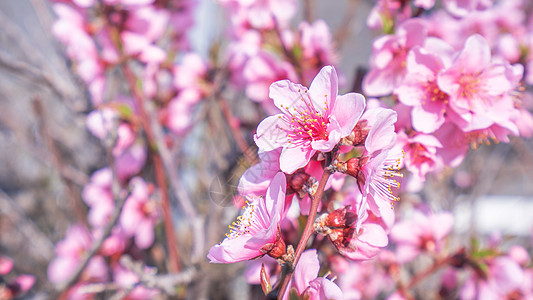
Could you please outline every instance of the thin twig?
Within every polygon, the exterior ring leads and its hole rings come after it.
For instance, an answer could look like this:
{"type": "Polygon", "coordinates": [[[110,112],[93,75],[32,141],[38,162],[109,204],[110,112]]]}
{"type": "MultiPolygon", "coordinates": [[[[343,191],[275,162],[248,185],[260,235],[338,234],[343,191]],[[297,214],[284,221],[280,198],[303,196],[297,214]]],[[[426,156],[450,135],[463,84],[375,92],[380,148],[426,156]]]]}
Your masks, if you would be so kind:
{"type": "Polygon", "coordinates": [[[251,148],[249,147],[244,138],[240,129],[239,122],[233,115],[228,103],[224,97],[220,96],[217,101],[219,105],[224,118],[229,126],[235,140],[237,144],[244,156],[250,166],[255,164],[259,162],[258,158],[254,151],[250,151],[251,148]]]}
{"type": "Polygon", "coordinates": [[[0,67],[15,74],[19,74],[22,78],[26,78],[30,82],[42,85],[47,87],[51,90],[53,94],[62,99],[64,98],[64,95],[50,78],[38,69],[32,66],[17,60],[11,57],[4,52],[0,50],[0,67]]]}
{"type": "Polygon", "coordinates": [[[45,144],[49,151],[50,151],[52,164],[58,172],[62,181],[64,184],[68,194],[69,194],[74,211],[79,222],[88,225],[86,214],[82,206],[82,200],[78,190],[74,184],[65,173],[66,165],[62,159],[63,155],[59,152],[55,142],[50,134],[50,129],[46,120],[47,120],[46,113],[41,100],[39,97],[35,97],[32,103],[34,112],[37,117],[37,121],[41,130],[41,134],[44,139],[45,144]]]}
{"type": "Polygon", "coordinates": [[[122,68],[124,75],[134,97],[141,121],[148,140],[150,151],[152,155],[157,186],[158,186],[162,196],[162,202],[163,218],[167,243],[167,247],[169,252],[169,260],[170,270],[173,272],[179,272],[180,268],[180,264],[176,238],[171,214],[170,201],[168,193],[168,189],[166,179],[165,170],[160,153],[160,149],[167,148],[163,145],[159,145],[156,140],[153,131],[149,116],[146,111],[144,97],[137,85],[135,76],[126,61],[122,64],[122,68]],[[157,146],[163,146],[160,148],[157,146]]]}
{"type": "Polygon", "coordinates": [[[135,261],[128,255],[123,255],[120,259],[120,264],[127,269],[139,276],[139,282],[144,286],[157,289],[162,291],[169,295],[176,295],[176,286],[189,283],[195,278],[197,271],[193,268],[187,269],[178,273],[161,275],[157,275],[157,269],[147,267],[143,262],[135,261]]]}
{"type": "Polygon", "coordinates": [[[129,194],[121,196],[121,188],[117,178],[115,170],[113,170],[113,174],[112,191],[115,204],[116,205],[110,220],[104,228],[102,234],[98,239],[94,241],[89,251],[86,252],[81,261],[81,262],[72,274],[64,283],[59,286],[59,290],[63,291],[61,298],[66,297],[67,289],[77,282],[83,271],[84,271],[90,260],[99,250],[108,236],[111,234],[112,229],[117,223],[126,199],[128,198],[129,194]]]}
{"type": "Polygon", "coordinates": [[[335,44],[338,48],[342,48],[343,44],[350,35],[352,28],[352,24],[357,14],[358,8],[361,0],[350,0],[347,4],[347,8],[345,9],[343,17],[340,25],[334,35],[335,44]]]}
{"type": "Polygon", "coordinates": [[[50,239],[40,229],[26,214],[22,208],[18,204],[18,203],[2,190],[0,188],[0,213],[12,220],[18,230],[26,237],[28,241],[32,241],[30,245],[37,247],[39,251],[36,252],[48,261],[54,256],[54,245],[50,239]]]}

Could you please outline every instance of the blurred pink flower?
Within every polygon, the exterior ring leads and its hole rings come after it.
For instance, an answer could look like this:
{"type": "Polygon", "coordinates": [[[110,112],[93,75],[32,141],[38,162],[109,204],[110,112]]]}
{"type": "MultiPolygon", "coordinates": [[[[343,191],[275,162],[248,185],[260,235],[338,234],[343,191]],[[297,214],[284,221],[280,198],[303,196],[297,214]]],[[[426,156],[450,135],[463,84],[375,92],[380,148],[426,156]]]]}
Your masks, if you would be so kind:
{"type": "Polygon", "coordinates": [[[148,186],[144,180],[138,176],[130,180],[130,185],[133,186],[131,194],[126,200],[120,218],[119,223],[127,235],[135,236],[135,245],[141,249],[145,249],[151,246],[154,240],[154,229],[159,217],[158,205],[150,196],[148,186]]]}
{"type": "Polygon", "coordinates": [[[420,132],[427,133],[431,133],[438,129],[445,121],[445,114],[450,97],[437,86],[437,75],[445,66],[443,60],[439,55],[429,52],[423,48],[416,47],[408,54],[406,63],[407,73],[404,79],[395,90],[395,94],[397,94],[399,101],[406,105],[413,107],[411,114],[413,128],[420,132]]]}
{"type": "Polygon", "coordinates": [[[4,256],[0,256],[0,275],[5,275],[9,273],[13,267],[13,261],[9,258],[4,256]]]}
{"type": "Polygon", "coordinates": [[[126,299],[134,300],[138,300],[153,299],[161,293],[156,289],[152,289],[140,284],[140,279],[138,275],[133,272],[126,269],[119,264],[115,264],[112,268],[113,274],[113,278],[118,287],[128,291],[126,295],[126,299]]]}
{"type": "Polygon", "coordinates": [[[512,99],[506,95],[513,89],[514,77],[513,70],[508,63],[496,63],[491,60],[491,50],[485,39],[479,35],[473,35],[466,42],[464,48],[455,59],[450,67],[439,73],[437,80],[438,87],[445,93],[449,95],[449,106],[454,110],[448,114],[463,131],[470,131],[478,129],[484,129],[494,124],[506,127],[517,132],[516,126],[511,122],[516,113],[512,99]]]}
{"type": "Polygon", "coordinates": [[[264,105],[270,104],[269,97],[269,88],[273,82],[284,79],[295,80],[297,76],[291,64],[277,58],[272,54],[266,51],[259,51],[257,54],[249,58],[244,66],[243,73],[243,77],[246,82],[246,86],[245,91],[247,96],[253,101],[262,103],[265,102],[264,105]]]}
{"type": "Polygon", "coordinates": [[[444,0],[443,3],[447,10],[453,15],[457,17],[464,17],[473,12],[479,10],[483,10],[488,8],[492,6],[493,0],[444,0]]]}
{"type": "Polygon", "coordinates": [[[443,166],[442,159],[437,154],[437,149],[443,147],[440,141],[435,136],[421,133],[415,133],[408,136],[404,131],[398,132],[398,143],[405,153],[404,160],[404,164],[407,170],[409,171],[419,179],[424,181],[427,173],[439,171],[443,166]]]}
{"type": "MultiPolygon", "coordinates": [[[[60,283],[66,281],[76,269],[81,262],[84,255],[90,248],[93,241],[87,229],[81,225],[73,225],[68,230],[64,239],[56,244],[56,257],[50,263],[48,267],[48,278],[53,283],[60,283]]],[[[100,282],[107,280],[107,265],[101,256],[96,255],[91,259],[82,276],[86,280],[94,280],[100,282]]]]}
{"type": "Polygon", "coordinates": [[[405,219],[394,225],[391,231],[391,240],[396,243],[396,258],[399,263],[405,263],[411,261],[424,251],[437,254],[441,251],[444,245],[444,239],[451,231],[453,227],[453,216],[447,212],[443,212],[435,214],[430,212],[425,213],[421,210],[416,210],[410,219],[405,219]]]}
{"type": "Polygon", "coordinates": [[[393,35],[385,35],[375,40],[373,44],[372,56],[370,64],[371,68],[364,78],[362,83],[365,94],[369,96],[382,96],[391,94],[401,79],[405,76],[406,70],[406,62],[408,51],[416,46],[423,46],[427,35],[427,30],[422,20],[414,18],[401,23],[393,35]]]}
{"type": "Polygon", "coordinates": [[[268,117],[259,124],[254,139],[261,151],[269,151],[283,146],[280,158],[280,167],[282,171],[289,174],[308,164],[311,158],[317,151],[328,152],[332,150],[341,138],[349,135],[363,112],[365,105],[365,100],[362,95],[354,93],[338,96],[337,74],[334,68],[330,66],[325,66],[311,83],[309,91],[303,86],[284,80],[273,83],[270,88],[270,96],[276,105],[283,113],[268,117]]]}
{"type": "Polygon", "coordinates": [[[112,214],[115,205],[114,204],[113,196],[111,191],[112,179],[112,172],[110,168],[104,168],[94,172],[89,183],[85,186],[82,192],[82,197],[84,201],[90,208],[88,216],[88,220],[91,225],[97,228],[103,228],[109,220],[112,214]]]}
{"type": "Polygon", "coordinates": [[[280,235],[280,224],[284,208],[286,189],[286,179],[284,174],[280,172],[273,179],[264,197],[253,199],[249,202],[242,215],[230,226],[231,231],[221,243],[216,245],[211,248],[207,256],[211,263],[230,263],[253,259],[268,254],[272,250],[277,247],[285,245],[280,235]]]}
{"type": "Polygon", "coordinates": [[[460,299],[466,300],[475,299],[480,300],[505,299],[511,293],[520,288],[521,285],[524,279],[524,275],[523,271],[517,263],[508,257],[503,256],[492,259],[487,262],[488,267],[486,272],[472,272],[471,276],[466,281],[460,291],[460,299]]]}
{"type": "Polygon", "coordinates": [[[320,266],[316,249],[310,249],[303,252],[298,263],[295,268],[293,276],[289,284],[289,288],[282,299],[289,299],[289,294],[292,287],[297,291],[298,295],[304,299],[315,300],[337,300],[344,299],[342,291],[333,281],[323,277],[317,277],[319,272],[320,266]]]}
{"type": "Polygon", "coordinates": [[[339,256],[335,256],[335,261],[332,265],[332,270],[338,274],[338,278],[337,282],[344,294],[345,299],[377,299],[380,293],[390,291],[394,284],[393,280],[387,272],[380,266],[376,260],[362,261],[347,261],[339,256]]]}

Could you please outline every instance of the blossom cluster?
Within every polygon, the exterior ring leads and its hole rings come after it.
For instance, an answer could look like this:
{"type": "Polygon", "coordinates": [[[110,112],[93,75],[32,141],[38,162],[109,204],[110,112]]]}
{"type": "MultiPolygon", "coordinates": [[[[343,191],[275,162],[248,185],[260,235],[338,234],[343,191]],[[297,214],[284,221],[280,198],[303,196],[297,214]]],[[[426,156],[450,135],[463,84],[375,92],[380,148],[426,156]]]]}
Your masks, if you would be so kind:
{"type": "MultiPolygon", "coordinates": [[[[469,151],[488,141],[510,143],[510,137],[530,137],[533,133],[533,117],[529,111],[533,95],[525,88],[533,83],[533,14],[527,15],[528,4],[519,0],[444,0],[437,6],[434,1],[377,0],[367,20],[367,26],[381,33],[373,42],[368,71],[361,82],[361,92],[340,93],[345,77],[338,71],[340,55],[327,22],[308,18],[297,23],[298,0],[218,0],[229,21],[225,34],[227,41],[213,46],[208,59],[193,50],[187,36],[194,24],[195,0],[55,0],[52,7],[58,17],[51,31],[62,44],[91,101],[85,126],[107,150],[106,162],[93,173],[81,194],[88,216],[68,228],[65,237],[56,244],[55,257],[48,266],[48,280],[62,288],[62,299],[90,299],[96,297],[95,284],[111,286],[131,299],[152,299],[186,294],[176,286],[192,287],[184,279],[170,289],[161,288],[150,264],[179,277],[182,264],[197,272],[196,280],[213,267],[206,262],[221,264],[246,262],[245,278],[251,284],[260,284],[265,295],[282,299],[414,299],[420,296],[414,287],[431,275],[438,274],[438,292],[442,298],[481,299],[527,299],[533,297],[533,262],[526,248],[495,239],[486,245],[475,239],[468,245],[452,245],[453,213],[431,209],[424,197],[403,206],[399,195],[419,192],[428,177],[459,166],[469,151]],[[202,245],[217,231],[201,227],[212,222],[210,212],[192,187],[176,186],[183,179],[201,187],[210,172],[183,172],[181,151],[197,151],[197,139],[211,140],[221,114],[237,145],[249,163],[238,180],[235,204],[243,209],[219,243],[207,249],[202,245]],[[410,264],[428,258],[428,269],[414,271],[410,264]],[[123,263],[126,255],[143,265],[137,269],[123,263]],[[185,242],[178,255],[176,237],[185,242]],[[169,198],[179,201],[179,209],[173,209],[169,198]],[[187,198],[193,195],[199,200],[188,204],[187,198]],[[244,149],[248,141],[254,150],[244,149]],[[193,252],[200,251],[200,262],[193,252]]],[[[232,165],[232,156],[210,152],[225,163],[214,162],[200,155],[195,159],[215,165],[232,165]]],[[[18,283],[24,293],[33,283],[28,280],[18,283]]]]}
{"type": "MultiPolygon", "coordinates": [[[[443,1],[450,14],[442,10],[433,10],[419,16],[413,16],[411,11],[383,11],[386,1],[379,1],[374,12],[395,25],[390,25],[386,30],[393,31],[377,38],[374,42],[369,71],[363,82],[363,89],[366,95],[378,97],[392,97],[398,101],[394,109],[404,116],[397,126],[400,143],[406,154],[405,167],[422,182],[428,173],[441,171],[445,166],[456,167],[464,158],[470,146],[476,147],[480,144],[494,142],[509,142],[509,136],[531,137],[533,118],[529,111],[531,94],[523,91],[524,81],[530,84],[525,70],[531,60],[530,51],[531,25],[525,24],[527,3],[520,1],[500,1],[488,9],[486,1],[443,1]]],[[[414,6],[427,9],[432,7],[434,3],[414,1],[414,6]]],[[[368,19],[371,24],[374,17],[368,19]]]]}

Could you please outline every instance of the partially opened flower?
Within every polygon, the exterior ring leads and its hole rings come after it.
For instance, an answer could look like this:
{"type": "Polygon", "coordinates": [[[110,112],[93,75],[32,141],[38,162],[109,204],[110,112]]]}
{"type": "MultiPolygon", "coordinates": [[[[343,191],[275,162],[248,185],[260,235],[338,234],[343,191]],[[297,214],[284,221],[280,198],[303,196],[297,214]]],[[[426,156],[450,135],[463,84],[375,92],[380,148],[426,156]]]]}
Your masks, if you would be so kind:
{"type": "MultiPolygon", "coordinates": [[[[399,147],[395,147],[397,136],[394,130],[394,125],[397,119],[397,115],[395,111],[388,109],[378,107],[365,112],[360,123],[356,126],[355,130],[359,130],[357,127],[362,126],[369,128],[364,145],[366,145],[362,157],[349,159],[346,164],[347,168],[346,173],[356,178],[362,195],[362,199],[357,210],[359,212],[365,212],[367,205],[377,218],[382,218],[387,228],[391,226],[394,221],[394,215],[392,212],[392,203],[400,199],[393,194],[392,188],[399,188],[399,183],[394,177],[402,177],[402,174],[398,172],[403,160],[403,151],[399,147]]],[[[363,218],[359,217],[357,223],[357,228],[360,228],[363,218]]]]}
{"type": "Polygon", "coordinates": [[[270,86],[270,96],[282,113],[268,117],[259,124],[254,140],[261,151],[268,151],[283,147],[280,159],[280,167],[282,171],[289,174],[307,165],[312,157],[317,151],[329,153],[342,138],[349,135],[362,114],[365,106],[365,100],[362,95],[354,93],[338,96],[338,81],[335,69],[330,66],[325,66],[313,81],[309,89],[301,85],[293,83],[287,80],[277,81],[270,86]]]}
{"type": "Polygon", "coordinates": [[[286,179],[284,174],[280,172],[273,179],[266,193],[265,197],[256,198],[249,201],[242,216],[238,217],[236,222],[230,225],[231,231],[221,243],[216,245],[211,248],[207,256],[212,263],[230,263],[248,260],[259,257],[267,254],[275,258],[278,258],[285,254],[285,243],[281,237],[280,224],[284,208],[286,189],[286,179]]]}

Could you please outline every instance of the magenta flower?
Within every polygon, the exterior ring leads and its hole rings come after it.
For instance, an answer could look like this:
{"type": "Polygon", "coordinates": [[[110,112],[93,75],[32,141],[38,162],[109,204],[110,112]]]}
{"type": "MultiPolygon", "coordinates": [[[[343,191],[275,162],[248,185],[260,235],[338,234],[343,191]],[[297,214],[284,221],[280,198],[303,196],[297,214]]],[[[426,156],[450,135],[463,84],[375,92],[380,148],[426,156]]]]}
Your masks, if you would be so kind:
{"type": "Polygon", "coordinates": [[[243,215],[237,218],[237,221],[230,225],[231,231],[221,243],[216,245],[211,248],[207,256],[212,263],[230,263],[248,260],[262,256],[266,254],[276,255],[268,252],[280,247],[284,248],[284,243],[280,235],[280,223],[284,208],[286,189],[286,179],[284,174],[280,172],[273,179],[268,189],[265,197],[257,198],[250,201],[244,211],[243,215]]]}
{"type": "Polygon", "coordinates": [[[398,262],[403,263],[409,262],[418,256],[421,252],[425,251],[433,253],[439,253],[442,249],[444,245],[444,239],[451,231],[453,227],[453,216],[447,212],[443,212],[436,214],[431,213],[427,214],[417,209],[411,218],[396,224],[391,231],[391,238],[396,244],[396,257],[398,262]]]}
{"type": "Polygon", "coordinates": [[[325,66],[311,83],[309,90],[305,87],[287,80],[277,81],[270,86],[270,96],[282,113],[268,117],[259,124],[254,140],[261,151],[270,151],[282,146],[283,148],[280,158],[280,167],[282,171],[289,174],[307,165],[311,158],[317,151],[330,152],[341,139],[349,135],[362,114],[365,106],[365,100],[362,95],[354,93],[338,96],[338,81],[335,69],[330,66],[325,66]]]}

